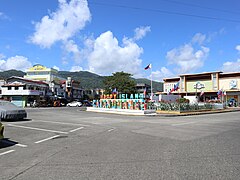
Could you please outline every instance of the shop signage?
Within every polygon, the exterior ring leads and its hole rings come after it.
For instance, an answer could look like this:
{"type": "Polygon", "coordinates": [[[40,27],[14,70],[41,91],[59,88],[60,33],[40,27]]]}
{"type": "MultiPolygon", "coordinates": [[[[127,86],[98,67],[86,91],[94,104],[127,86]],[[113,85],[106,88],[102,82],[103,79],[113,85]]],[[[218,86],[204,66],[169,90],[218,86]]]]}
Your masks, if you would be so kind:
{"type": "Polygon", "coordinates": [[[229,84],[230,89],[233,89],[237,88],[237,80],[231,80],[229,84]]]}
{"type": "Polygon", "coordinates": [[[205,85],[203,83],[197,82],[198,83],[194,84],[194,89],[201,89],[205,88],[205,85]]]}
{"type": "Polygon", "coordinates": [[[40,65],[34,65],[33,67],[29,68],[29,70],[33,71],[37,70],[36,71],[40,70],[44,70],[48,69],[44,66],[40,65]]]}
{"type": "Polygon", "coordinates": [[[109,94],[105,95],[101,95],[100,99],[143,99],[145,97],[144,94],[109,94]]]}

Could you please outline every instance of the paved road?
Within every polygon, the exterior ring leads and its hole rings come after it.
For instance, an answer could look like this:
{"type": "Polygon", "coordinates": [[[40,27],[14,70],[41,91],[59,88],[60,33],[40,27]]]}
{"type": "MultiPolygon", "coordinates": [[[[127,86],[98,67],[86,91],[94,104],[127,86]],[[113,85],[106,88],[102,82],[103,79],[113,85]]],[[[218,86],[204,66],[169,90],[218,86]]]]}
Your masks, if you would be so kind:
{"type": "Polygon", "coordinates": [[[6,139],[0,144],[0,179],[12,179],[23,180],[28,179],[35,180],[42,179],[46,180],[53,179],[59,180],[74,179],[101,179],[105,180],[120,179],[141,179],[145,180],[150,179],[192,179],[239,179],[240,175],[240,112],[234,112],[217,114],[179,117],[166,117],[156,116],[152,117],[146,116],[129,116],[95,113],[80,111],[79,108],[53,108],[37,109],[28,109],[29,120],[15,122],[3,122],[6,128],[5,135],[6,139]]]}

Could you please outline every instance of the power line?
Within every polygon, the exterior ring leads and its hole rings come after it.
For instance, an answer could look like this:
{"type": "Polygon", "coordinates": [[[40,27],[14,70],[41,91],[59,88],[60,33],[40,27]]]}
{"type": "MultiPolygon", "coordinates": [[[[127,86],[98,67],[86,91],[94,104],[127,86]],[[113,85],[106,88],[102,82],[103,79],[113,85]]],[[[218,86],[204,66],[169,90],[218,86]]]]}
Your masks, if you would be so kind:
{"type": "Polygon", "coordinates": [[[184,13],[178,12],[168,11],[156,9],[146,8],[136,7],[123,5],[115,4],[104,3],[94,2],[89,2],[89,4],[103,6],[115,7],[127,9],[130,9],[142,11],[146,11],[160,13],[164,14],[177,15],[181,16],[192,17],[204,19],[213,20],[224,21],[231,22],[240,23],[240,20],[229,19],[225,18],[220,18],[216,17],[206,16],[191,14],[184,13]]]}
{"type": "Polygon", "coordinates": [[[240,14],[239,12],[235,12],[223,9],[213,8],[205,6],[198,5],[190,3],[180,2],[173,0],[160,0],[168,3],[171,3],[178,4],[186,6],[195,7],[203,9],[213,10],[215,11],[227,13],[233,14],[237,14],[240,15],[240,14]]]}

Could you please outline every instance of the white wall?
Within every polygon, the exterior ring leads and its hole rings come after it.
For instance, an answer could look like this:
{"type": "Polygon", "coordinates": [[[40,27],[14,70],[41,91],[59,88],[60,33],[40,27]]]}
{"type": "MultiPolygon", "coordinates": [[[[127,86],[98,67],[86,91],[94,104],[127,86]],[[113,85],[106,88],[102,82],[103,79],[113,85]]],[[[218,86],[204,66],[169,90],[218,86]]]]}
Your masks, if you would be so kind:
{"type": "Polygon", "coordinates": [[[188,99],[190,104],[194,104],[198,103],[198,97],[194,96],[184,96],[184,98],[188,99]]]}

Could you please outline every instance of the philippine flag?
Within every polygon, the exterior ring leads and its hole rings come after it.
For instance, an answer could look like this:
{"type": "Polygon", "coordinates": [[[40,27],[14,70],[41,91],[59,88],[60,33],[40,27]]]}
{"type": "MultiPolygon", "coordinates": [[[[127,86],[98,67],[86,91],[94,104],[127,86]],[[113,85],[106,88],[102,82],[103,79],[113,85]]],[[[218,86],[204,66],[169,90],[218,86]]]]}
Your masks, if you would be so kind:
{"type": "Polygon", "coordinates": [[[115,87],[112,91],[112,94],[118,94],[117,89],[115,87]]]}
{"type": "Polygon", "coordinates": [[[151,69],[151,64],[150,64],[144,68],[146,70],[151,69]]]}
{"type": "Polygon", "coordinates": [[[143,93],[144,93],[144,96],[146,96],[147,92],[146,86],[143,93]]]}

